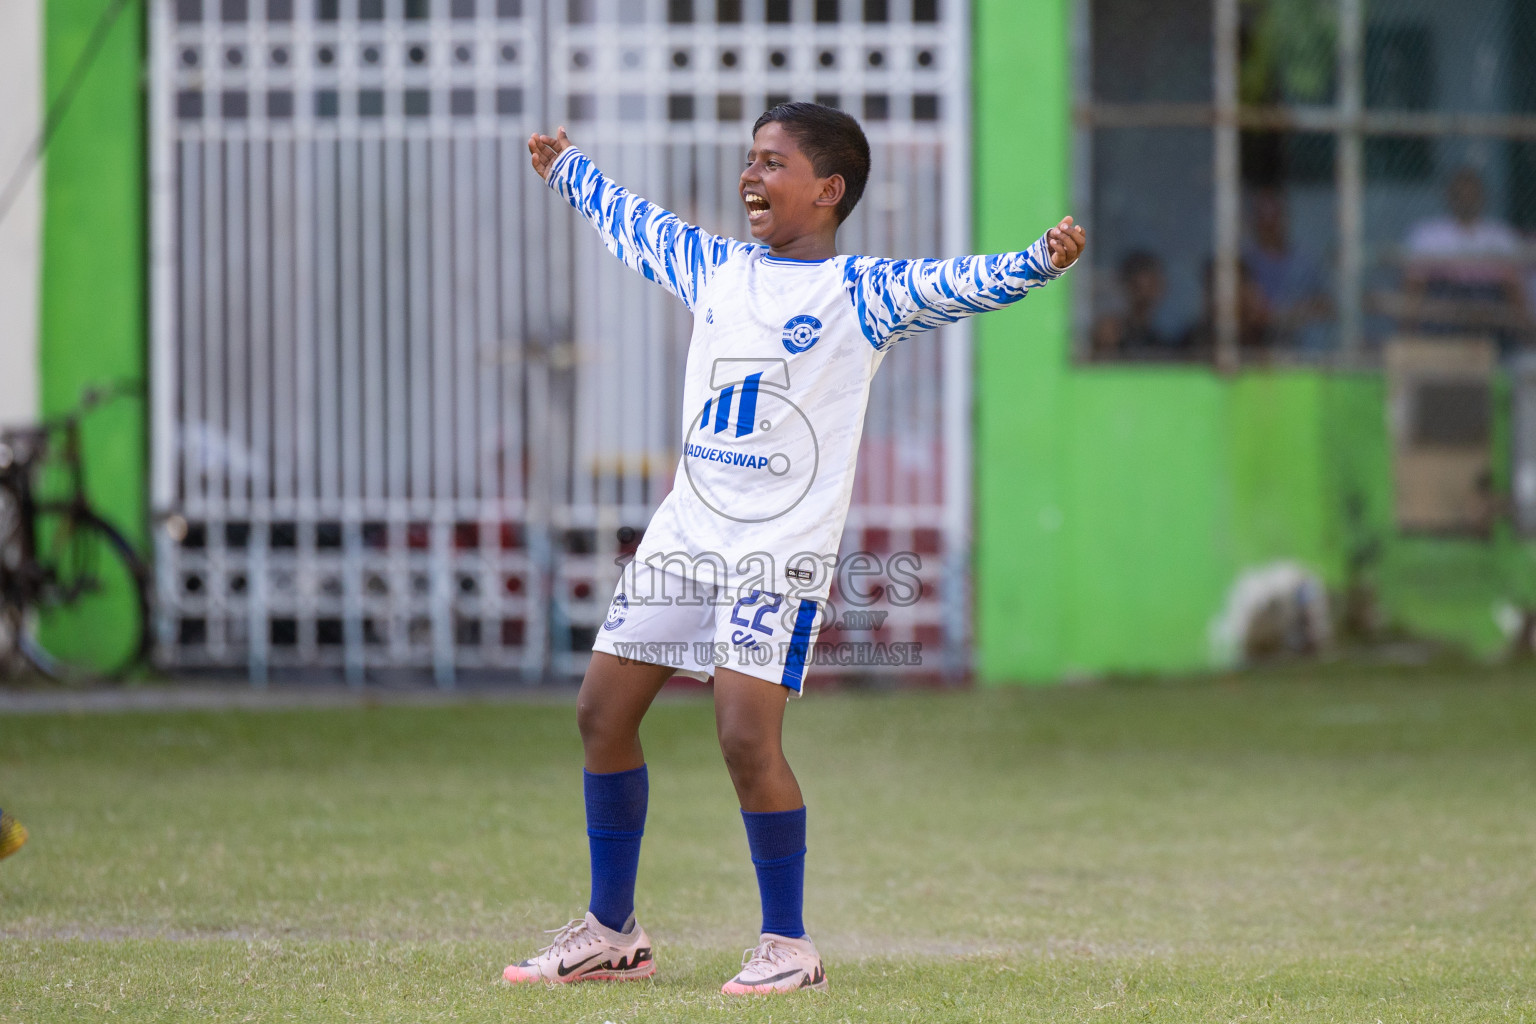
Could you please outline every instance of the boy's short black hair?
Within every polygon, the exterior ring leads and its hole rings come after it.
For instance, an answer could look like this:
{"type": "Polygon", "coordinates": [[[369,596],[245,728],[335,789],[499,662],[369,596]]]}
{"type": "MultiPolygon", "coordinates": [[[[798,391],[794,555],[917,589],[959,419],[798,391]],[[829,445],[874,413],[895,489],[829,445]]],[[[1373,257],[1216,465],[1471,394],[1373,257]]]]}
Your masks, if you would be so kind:
{"type": "Polygon", "coordinates": [[[765,124],[778,122],[794,137],[801,150],[809,158],[818,177],[842,176],[845,182],[845,194],[836,209],[839,224],[846,220],[860,199],[868,181],[871,163],[869,144],[857,120],[838,109],[808,102],[790,102],[774,106],[759,117],[751,130],[754,136],[765,124]]]}

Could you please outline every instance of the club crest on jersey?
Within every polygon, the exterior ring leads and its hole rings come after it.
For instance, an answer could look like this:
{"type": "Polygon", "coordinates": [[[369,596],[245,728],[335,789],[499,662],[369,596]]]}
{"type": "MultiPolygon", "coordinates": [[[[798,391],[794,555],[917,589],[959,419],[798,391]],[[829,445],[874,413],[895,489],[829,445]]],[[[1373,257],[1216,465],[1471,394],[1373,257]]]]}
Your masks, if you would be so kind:
{"type": "Polygon", "coordinates": [[[823,325],[816,317],[808,315],[797,315],[786,322],[782,337],[783,347],[792,354],[804,353],[819,340],[823,325]]]}
{"type": "Polygon", "coordinates": [[[606,618],[603,624],[603,628],[610,631],[618,628],[625,620],[628,608],[627,598],[625,594],[621,593],[615,595],[606,618]]]}

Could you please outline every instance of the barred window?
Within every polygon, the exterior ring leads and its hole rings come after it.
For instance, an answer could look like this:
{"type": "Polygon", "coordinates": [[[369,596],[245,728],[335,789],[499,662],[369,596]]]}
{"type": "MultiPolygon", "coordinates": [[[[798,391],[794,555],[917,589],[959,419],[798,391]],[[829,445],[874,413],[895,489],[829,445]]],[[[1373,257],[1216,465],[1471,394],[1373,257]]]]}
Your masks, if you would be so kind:
{"type": "Polygon", "coordinates": [[[1388,338],[1407,335],[1479,336],[1493,339],[1504,353],[1536,346],[1536,4],[1514,0],[1078,0],[1077,207],[1093,235],[1088,287],[1079,288],[1076,329],[1078,357],[1095,361],[1179,361],[1239,365],[1316,361],[1373,365],[1388,338]]]}

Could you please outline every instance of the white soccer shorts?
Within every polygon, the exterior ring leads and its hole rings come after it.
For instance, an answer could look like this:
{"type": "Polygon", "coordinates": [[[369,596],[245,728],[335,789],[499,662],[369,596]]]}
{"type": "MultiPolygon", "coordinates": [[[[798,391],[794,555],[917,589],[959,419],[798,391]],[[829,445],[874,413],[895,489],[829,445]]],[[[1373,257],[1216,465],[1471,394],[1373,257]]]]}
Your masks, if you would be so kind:
{"type": "Polygon", "coordinates": [[[682,675],[701,680],[710,678],[719,666],[786,687],[796,695],[801,692],[813,645],[825,615],[823,602],[756,590],[739,591],[691,581],[633,560],[625,567],[604,622],[593,645],[594,649],[628,660],[670,666],[682,675]]]}

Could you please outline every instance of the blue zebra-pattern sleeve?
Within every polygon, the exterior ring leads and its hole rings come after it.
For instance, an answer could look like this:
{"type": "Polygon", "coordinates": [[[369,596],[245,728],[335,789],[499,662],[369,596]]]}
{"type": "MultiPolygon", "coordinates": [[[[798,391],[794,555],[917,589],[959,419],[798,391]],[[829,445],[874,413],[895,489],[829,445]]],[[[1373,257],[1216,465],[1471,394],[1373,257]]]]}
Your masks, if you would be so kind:
{"type": "Polygon", "coordinates": [[[548,174],[548,185],[558,192],[599,231],[607,249],[624,263],[680,298],[690,310],[715,269],[736,253],[752,249],[752,245],[710,234],[686,223],[673,214],[633,194],[605,177],[588,157],[572,146],[559,155],[548,174]]]}
{"type": "Polygon", "coordinates": [[[931,259],[899,260],[868,257],[851,257],[844,268],[844,285],[856,311],[864,336],[877,349],[884,349],[909,336],[955,322],[978,313],[1001,309],[1066,272],[1052,266],[1044,235],[1025,251],[995,255],[969,256],[946,260],[931,259]]]}

